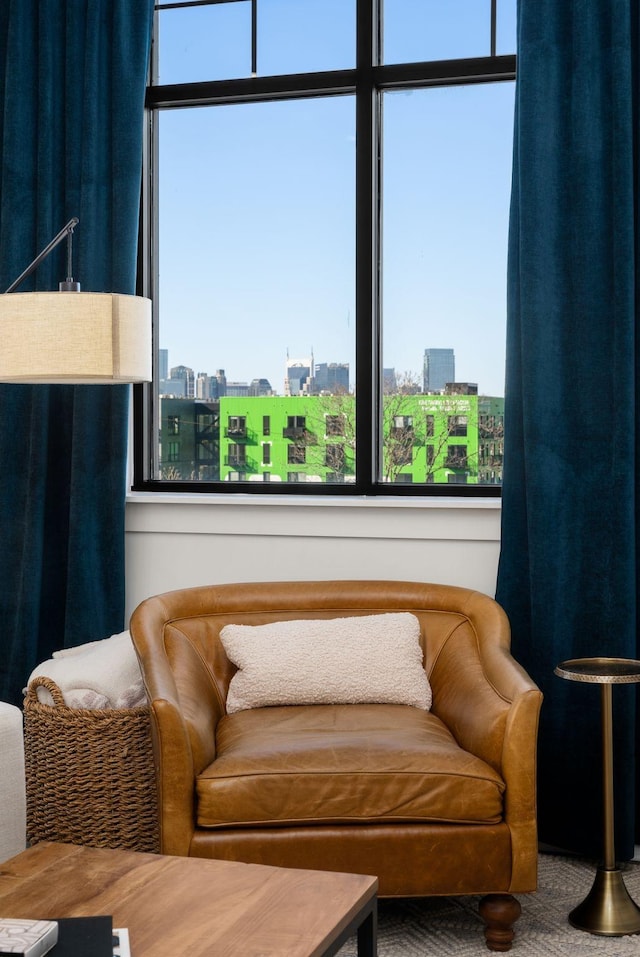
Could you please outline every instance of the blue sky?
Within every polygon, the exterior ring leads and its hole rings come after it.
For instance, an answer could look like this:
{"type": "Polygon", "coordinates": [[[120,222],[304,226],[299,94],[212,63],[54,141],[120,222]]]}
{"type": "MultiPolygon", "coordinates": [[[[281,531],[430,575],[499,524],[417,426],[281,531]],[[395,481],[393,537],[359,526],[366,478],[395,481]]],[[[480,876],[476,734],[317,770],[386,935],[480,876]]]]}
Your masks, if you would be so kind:
{"type": "MultiPolygon", "coordinates": [[[[304,358],[313,350],[316,362],[348,362],[355,371],[354,213],[355,103],[349,96],[326,99],[166,111],[160,120],[160,345],[169,350],[169,365],[185,364],[211,374],[222,367],[231,381],[267,377],[276,391],[282,392],[286,357],[304,358]]],[[[389,94],[384,103],[383,305],[383,365],[421,375],[424,348],[454,347],[457,380],[478,382],[481,393],[503,395],[506,243],[510,182],[514,84],[494,84],[389,94]]],[[[259,0],[258,73],[352,67],[354,49],[353,0],[259,0]]],[[[173,82],[248,75],[248,3],[234,2],[211,7],[194,7],[162,13],[160,82],[173,82]]],[[[388,60],[481,55],[488,52],[489,0],[385,0],[385,53],[388,60]]],[[[514,1],[499,21],[498,52],[514,52],[514,1]]]]}

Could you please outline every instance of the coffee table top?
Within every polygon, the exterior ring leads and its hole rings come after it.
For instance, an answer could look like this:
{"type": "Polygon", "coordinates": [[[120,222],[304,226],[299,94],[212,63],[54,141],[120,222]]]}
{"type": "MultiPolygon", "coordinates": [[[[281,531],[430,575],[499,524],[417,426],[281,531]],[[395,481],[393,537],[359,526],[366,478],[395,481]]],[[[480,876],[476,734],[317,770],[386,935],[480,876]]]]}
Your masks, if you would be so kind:
{"type": "Polygon", "coordinates": [[[375,907],[378,878],[359,875],[282,868],[225,861],[185,858],[42,842],[0,865],[0,914],[18,918],[112,915],[114,927],[128,927],[133,957],[174,957],[178,954],[201,957],[205,955],[255,957],[262,955],[296,957],[321,957],[348,927],[353,927],[375,907]]]}

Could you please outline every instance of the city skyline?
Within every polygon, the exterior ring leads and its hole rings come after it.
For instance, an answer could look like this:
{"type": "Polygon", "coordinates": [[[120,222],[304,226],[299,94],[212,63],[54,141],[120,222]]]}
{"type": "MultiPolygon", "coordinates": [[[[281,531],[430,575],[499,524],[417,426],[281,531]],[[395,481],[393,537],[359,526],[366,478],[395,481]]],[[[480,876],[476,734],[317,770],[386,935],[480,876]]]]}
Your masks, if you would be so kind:
{"type": "MultiPolygon", "coordinates": [[[[172,379],[171,372],[186,366],[193,374],[195,379],[201,376],[215,377],[219,373],[223,373],[227,383],[237,386],[241,385],[248,386],[256,382],[268,382],[274,395],[284,395],[286,391],[287,361],[302,361],[312,359],[315,370],[322,366],[346,366],[351,373],[349,363],[338,360],[329,360],[325,362],[316,362],[312,353],[309,357],[300,356],[293,360],[285,357],[282,378],[276,381],[268,376],[257,374],[243,379],[235,377],[224,365],[217,365],[207,368],[191,366],[183,362],[171,363],[168,349],[160,348],[159,383],[172,379]]],[[[393,367],[386,367],[382,370],[386,381],[390,372],[407,383],[413,382],[417,386],[423,385],[422,391],[440,391],[446,383],[439,388],[430,390],[424,387],[425,379],[424,364],[428,352],[451,352],[455,357],[455,350],[445,347],[423,350],[423,366],[419,369],[400,370],[393,367]]],[[[503,397],[504,392],[490,392],[482,388],[482,383],[474,378],[463,378],[457,375],[446,381],[461,383],[475,383],[478,387],[478,394],[489,396],[503,397]]],[[[355,384],[349,379],[349,391],[354,392],[355,384]]]]}

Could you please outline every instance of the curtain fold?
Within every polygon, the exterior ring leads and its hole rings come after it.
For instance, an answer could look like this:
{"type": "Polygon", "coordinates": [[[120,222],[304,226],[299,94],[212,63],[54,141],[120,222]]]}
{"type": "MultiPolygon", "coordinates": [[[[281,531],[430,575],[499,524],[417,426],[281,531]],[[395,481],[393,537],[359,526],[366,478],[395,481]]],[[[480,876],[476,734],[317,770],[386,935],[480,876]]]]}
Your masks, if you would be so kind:
{"type": "MultiPolygon", "coordinates": [[[[511,618],[514,653],[545,692],[540,728],[538,805],[540,840],[555,846],[598,855],[602,847],[600,687],[564,681],[552,673],[560,661],[576,657],[638,657],[638,423],[639,219],[638,138],[640,131],[638,80],[640,45],[637,0],[520,0],[513,179],[509,248],[507,358],[502,538],[496,597],[511,618]]],[[[616,841],[620,858],[634,855],[638,737],[635,685],[617,685],[613,690],[615,749],[616,841]]]]}
{"type": "MultiPolygon", "coordinates": [[[[153,13],[151,0],[5,0],[0,7],[0,287],[3,291],[74,214],[81,220],[74,234],[74,275],[84,290],[134,293],[142,158],[143,110],[153,13]]],[[[20,705],[24,684],[34,666],[57,649],[108,636],[124,627],[124,514],[129,386],[46,386],[0,385],[0,505],[2,509],[3,574],[0,578],[0,698],[20,705]]],[[[66,275],[66,247],[62,243],[19,289],[54,289],[66,275]]]]}

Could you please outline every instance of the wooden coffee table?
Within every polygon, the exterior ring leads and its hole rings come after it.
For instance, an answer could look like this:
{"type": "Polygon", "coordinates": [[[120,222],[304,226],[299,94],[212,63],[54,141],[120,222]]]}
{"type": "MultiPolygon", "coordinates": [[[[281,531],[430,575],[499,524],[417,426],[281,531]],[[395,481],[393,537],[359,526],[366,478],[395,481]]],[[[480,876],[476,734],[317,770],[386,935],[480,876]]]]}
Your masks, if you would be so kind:
{"type": "Polygon", "coordinates": [[[42,842],[0,865],[0,914],[11,918],[49,918],[111,914],[114,927],[128,927],[132,957],[173,957],[183,954],[193,957],[265,957],[318,957],[335,954],[349,937],[357,932],[359,957],[376,957],[376,907],[377,877],[178,857],[42,842]]]}

